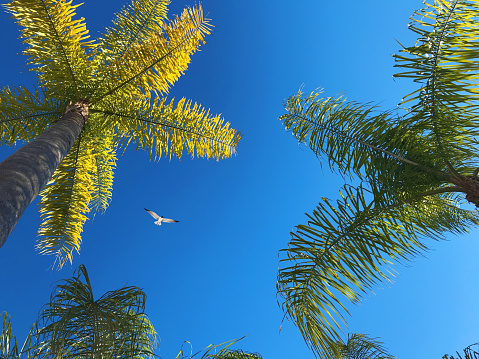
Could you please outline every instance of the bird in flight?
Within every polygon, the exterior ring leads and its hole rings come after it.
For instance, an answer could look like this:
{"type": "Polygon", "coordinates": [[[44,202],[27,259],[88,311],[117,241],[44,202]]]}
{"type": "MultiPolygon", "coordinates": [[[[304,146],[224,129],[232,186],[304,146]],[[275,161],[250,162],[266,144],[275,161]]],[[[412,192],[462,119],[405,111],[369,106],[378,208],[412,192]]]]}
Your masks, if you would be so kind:
{"type": "Polygon", "coordinates": [[[160,226],[162,222],[171,223],[175,223],[180,222],[175,220],[165,218],[162,216],[158,216],[156,213],[145,208],[144,209],[157,221],[153,223],[157,224],[156,225],[160,226]]]}

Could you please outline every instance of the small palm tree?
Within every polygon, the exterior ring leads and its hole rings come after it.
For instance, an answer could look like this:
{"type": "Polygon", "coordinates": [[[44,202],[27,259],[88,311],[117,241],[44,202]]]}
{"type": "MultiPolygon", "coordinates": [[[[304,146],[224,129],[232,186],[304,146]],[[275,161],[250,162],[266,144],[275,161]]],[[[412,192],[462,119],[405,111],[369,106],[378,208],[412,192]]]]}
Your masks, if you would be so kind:
{"type": "Polygon", "coordinates": [[[425,238],[442,239],[445,232],[462,233],[479,223],[479,212],[463,206],[467,201],[479,207],[479,163],[477,153],[478,117],[479,39],[479,2],[475,0],[439,0],[414,14],[410,27],[419,37],[414,47],[403,47],[401,55],[395,55],[397,66],[404,70],[395,76],[411,78],[422,86],[405,98],[400,105],[411,103],[411,107],[398,111],[379,112],[375,106],[348,101],[341,97],[322,97],[320,92],[305,96],[301,93],[286,100],[287,113],[279,118],[299,141],[307,143],[316,154],[327,156],[329,167],[360,182],[357,186],[345,185],[340,192],[342,198],[335,202],[323,197],[305,225],[297,226],[285,254],[278,276],[277,289],[287,316],[297,325],[306,341],[321,357],[332,358],[331,349],[341,338],[337,331],[345,321],[343,313],[348,313],[344,300],[355,303],[378,282],[389,280],[391,263],[409,260],[426,249],[425,238]]]}
{"type": "Polygon", "coordinates": [[[140,288],[131,286],[108,292],[99,298],[95,300],[86,268],[82,264],[73,278],[68,279],[57,285],[51,297],[50,303],[46,304],[40,315],[35,358],[154,358],[153,352],[157,341],[157,335],[150,321],[144,313],[146,295],[140,288]]]}
{"type": "Polygon", "coordinates": [[[25,209],[42,189],[40,205],[41,219],[38,247],[41,253],[54,254],[60,267],[68,260],[72,261],[72,251],[79,251],[83,225],[89,215],[106,210],[110,201],[117,152],[133,143],[137,149],[145,150],[152,159],[159,159],[162,155],[181,156],[184,150],[193,156],[219,159],[232,156],[241,136],[218,116],[212,116],[208,110],[188,100],[169,101],[165,98],[171,86],[187,68],[191,56],[204,42],[204,37],[210,33],[209,20],[204,18],[201,6],[186,9],[180,16],[171,21],[166,18],[168,0],[137,0],[117,14],[112,26],[106,29],[102,37],[94,41],[90,40],[83,18],[74,19],[77,6],[66,0],[13,0],[5,6],[22,29],[21,37],[26,45],[24,52],[28,57],[28,63],[38,75],[39,86],[32,91],[22,87],[6,87],[0,90],[0,144],[13,145],[18,141],[29,142],[0,164],[0,247],[4,244],[25,209]]]}
{"type": "Polygon", "coordinates": [[[335,344],[334,349],[330,354],[336,359],[394,359],[395,357],[388,353],[384,347],[382,342],[380,342],[375,338],[370,338],[366,335],[357,333],[350,335],[349,334],[346,343],[340,341],[335,344]]]}

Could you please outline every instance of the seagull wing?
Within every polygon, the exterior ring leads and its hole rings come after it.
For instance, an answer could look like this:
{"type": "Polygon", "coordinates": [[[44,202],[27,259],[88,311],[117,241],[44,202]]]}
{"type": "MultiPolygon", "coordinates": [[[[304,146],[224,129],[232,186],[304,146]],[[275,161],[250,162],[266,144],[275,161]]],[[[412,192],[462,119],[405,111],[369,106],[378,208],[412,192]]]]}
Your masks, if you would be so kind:
{"type": "Polygon", "coordinates": [[[160,218],[156,213],[145,208],[144,208],[155,220],[159,220],[160,218]]]}
{"type": "Polygon", "coordinates": [[[171,219],[166,218],[162,218],[161,220],[162,222],[175,223],[179,222],[179,221],[171,219]]]}

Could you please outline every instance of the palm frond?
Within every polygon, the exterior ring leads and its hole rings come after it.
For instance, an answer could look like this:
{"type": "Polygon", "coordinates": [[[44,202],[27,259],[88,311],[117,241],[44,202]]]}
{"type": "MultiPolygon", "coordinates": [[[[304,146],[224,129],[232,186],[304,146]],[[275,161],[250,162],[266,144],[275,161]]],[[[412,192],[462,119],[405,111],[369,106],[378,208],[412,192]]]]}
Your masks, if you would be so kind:
{"type": "Polygon", "coordinates": [[[453,172],[455,167],[477,168],[477,151],[473,137],[478,136],[478,96],[477,81],[479,77],[479,2],[472,0],[460,0],[450,1],[438,0],[430,4],[426,4],[427,8],[414,12],[409,28],[419,36],[415,46],[402,48],[401,55],[395,55],[396,65],[405,71],[394,76],[411,78],[421,84],[421,88],[406,96],[401,104],[412,102],[409,109],[409,116],[416,126],[423,128],[424,139],[428,141],[433,152],[439,155],[453,172]]]}
{"type": "Polygon", "coordinates": [[[90,205],[90,210],[93,215],[98,211],[104,213],[109,205],[112,195],[114,171],[116,167],[116,149],[113,143],[114,134],[112,128],[107,131],[102,131],[103,135],[100,137],[95,135],[91,140],[95,149],[92,154],[95,159],[95,165],[93,169],[92,177],[93,181],[92,186],[92,195],[90,205]]]}
{"type": "Polygon", "coordinates": [[[438,159],[414,127],[409,125],[408,120],[390,112],[375,113],[376,106],[347,101],[342,97],[320,97],[322,90],[304,97],[300,90],[298,94],[287,99],[285,108],[288,112],[279,118],[287,130],[302,143],[306,143],[316,155],[326,157],[330,168],[346,175],[356,175],[367,179],[373,186],[388,190],[378,194],[383,196],[397,192],[426,191],[441,184],[446,174],[441,172],[444,168],[438,159]]]}
{"type": "Polygon", "coordinates": [[[360,187],[356,189],[347,186],[343,188],[342,198],[334,205],[325,197],[309,217],[308,225],[298,225],[286,250],[287,258],[281,260],[282,265],[279,272],[277,286],[278,293],[283,299],[283,309],[288,317],[297,325],[308,345],[321,356],[332,358],[329,351],[340,339],[338,331],[345,322],[344,313],[349,313],[342,299],[355,303],[377,283],[390,280],[392,273],[388,266],[394,263],[408,260],[427,249],[422,240],[427,237],[439,240],[443,232],[448,231],[455,233],[466,232],[470,226],[479,224],[479,214],[475,211],[469,211],[459,208],[457,198],[450,194],[438,194],[421,198],[412,198],[403,204],[368,202],[366,191],[360,187]]]}
{"type": "Polygon", "coordinates": [[[0,144],[13,145],[18,141],[27,142],[44,132],[48,126],[59,118],[65,106],[59,100],[45,96],[43,88],[32,93],[23,87],[15,88],[6,87],[0,90],[0,144]]]}
{"type": "Polygon", "coordinates": [[[152,93],[159,95],[166,94],[171,86],[184,72],[187,68],[192,54],[198,50],[199,46],[205,42],[204,37],[211,32],[208,20],[204,18],[201,6],[185,9],[181,16],[170,23],[162,26],[163,32],[155,31],[148,31],[149,37],[141,42],[130,44],[127,49],[120,56],[109,59],[107,68],[100,63],[100,76],[105,80],[101,81],[107,90],[99,96],[93,96],[92,103],[96,103],[116,92],[137,96],[141,94],[149,98],[152,93]]]}
{"type": "Polygon", "coordinates": [[[66,358],[92,357],[113,358],[153,358],[153,349],[156,344],[157,336],[152,324],[144,313],[145,301],[146,297],[144,292],[136,287],[126,287],[106,293],[95,301],[91,285],[85,266],[80,266],[76,276],[63,281],[57,285],[51,297],[50,302],[45,305],[40,317],[41,328],[39,332],[39,338],[43,351],[39,358],[61,357],[66,358]]]}
{"type": "Polygon", "coordinates": [[[72,0],[13,0],[5,6],[22,29],[21,36],[27,47],[23,52],[28,56],[28,62],[38,74],[40,85],[48,89],[49,94],[61,99],[69,100],[87,97],[88,93],[84,90],[95,65],[88,62],[88,52],[95,47],[92,41],[85,41],[89,36],[83,18],[73,19],[75,15],[75,9],[80,5],[72,5],[72,0]]]}
{"type": "Polygon", "coordinates": [[[37,249],[43,254],[55,255],[60,269],[67,260],[71,263],[73,251],[79,252],[81,241],[81,233],[89,211],[93,182],[92,173],[94,172],[96,163],[91,144],[87,141],[82,141],[82,135],[79,136],[69,153],[59,165],[50,182],[41,193],[40,210],[42,223],[38,232],[37,249]]]}
{"type": "Polygon", "coordinates": [[[335,351],[331,353],[337,359],[395,359],[395,357],[388,353],[387,349],[382,345],[384,344],[376,339],[378,338],[371,338],[366,335],[355,333],[356,334],[349,335],[346,344],[342,341],[336,343],[335,351]]]}
{"type": "Polygon", "coordinates": [[[3,326],[0,338],[0,358],[5,359],[17,359],[24,358],[29,359],[35,357],[34,353],[33,338],[35,334],[35,326],[33,325],[27,335],[27,337],[23,345],[19,350],[17,343],[16,337],[13,335],[11,319],[9,315],[5,311],[1,316],[3,319],[3,326]]]}
{"type": "Polygon", "coordinates": [[[203,357],[203,358],[208,359],[262,359],[261,355],[257,353],[248,353],[241,350],[224,350],[219,353],[215,354],[208,354],[208,355],[203,357]]]}
{"type": "Polygon", "coordinates": [[[118,103],[112,101],[96,110],[92,110],[93,113],[107,116],[104,120],[118,128],[117,144],[125,149],[131,141],[136,142],[136,149],[142,149],[148,152],[151,158],[158,159],[164,154],[181,157],[184,148],[192,156],[197,156],[217,159],[230,157],[235,154],[236,148],[241,136],[237,131],[229,127],[229,123],[224,121],[220,115],[213,116],[198,104],[182,99],[175,105],[172,99],[168,104],[166,99],[155,99],[151,105],[147,99],[141,99],[125,101],[120,98],[118,103]]]}
{"type": "Polygon", "coordinates": [[[3,321],[3,325],[2,332],[0,338],[0,357],[7,359],[14,359],[19,358],[17,343],[16,338],[12,332],[12,325],[10,317],[5,311],[2,315],[3,321]]]}

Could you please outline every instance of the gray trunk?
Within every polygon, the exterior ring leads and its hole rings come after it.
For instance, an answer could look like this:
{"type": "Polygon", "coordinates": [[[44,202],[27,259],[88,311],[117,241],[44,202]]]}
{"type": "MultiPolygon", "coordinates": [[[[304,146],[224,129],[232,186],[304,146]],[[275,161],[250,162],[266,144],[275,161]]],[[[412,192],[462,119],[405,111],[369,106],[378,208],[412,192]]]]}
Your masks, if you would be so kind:
{"type": "Polygon", "coordinates": [[[0,246],[1,248],[16,225],[19,219],[25,210],[51,178],[57,167],[70,150],[85,124],[85,117],[81,113],[80,109],[69,106],[66,113],[46,131],[0,163],[0,246]]]}

